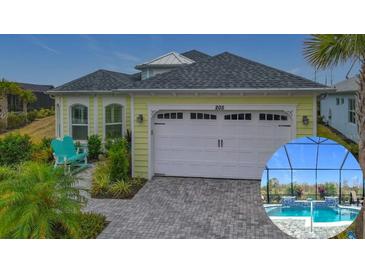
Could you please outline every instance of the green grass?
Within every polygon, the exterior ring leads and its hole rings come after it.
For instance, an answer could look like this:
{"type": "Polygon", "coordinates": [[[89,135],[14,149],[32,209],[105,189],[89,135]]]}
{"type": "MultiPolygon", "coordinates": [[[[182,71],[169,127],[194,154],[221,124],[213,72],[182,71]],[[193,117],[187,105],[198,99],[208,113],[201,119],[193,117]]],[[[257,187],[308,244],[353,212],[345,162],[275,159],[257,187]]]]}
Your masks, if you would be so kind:
{"type": "Polygon", "coordinates": [[[358,155],[358,145],[354,143],[346,141],[343,137],[334,132],[329,128],[326,126],[322,124],[318,124],[317,130],[317,134],[318,136],[330,139],[342,145],[347,148],[350,152],[356,156],[358,155]]]}
{"type": "Polygon", "coordinates": [[[55,116],[50,116],[45,118],[39,119],[19,129],[15,129],[2,134],[0,134],[0,138],[11,132],[16,133],[22,134],[22,135],[26,134],[30,136],[33,143],[40,143],[42,139],[42,138],[46,137],[47,138],[54,138],[55,134],[55,116]]]}

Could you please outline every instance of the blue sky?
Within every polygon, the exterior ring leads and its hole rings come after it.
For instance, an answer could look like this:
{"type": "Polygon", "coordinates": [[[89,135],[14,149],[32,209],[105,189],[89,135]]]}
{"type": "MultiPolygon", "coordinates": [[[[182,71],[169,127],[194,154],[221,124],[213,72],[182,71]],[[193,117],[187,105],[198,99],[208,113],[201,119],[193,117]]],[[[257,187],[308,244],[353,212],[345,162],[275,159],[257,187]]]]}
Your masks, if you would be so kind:
{"type": "MultiPolygon", "coordinates": [[[[171,51],[184,52],[192,49],[196,49],[212,55],[227,51],[314,80],[314,70],[304,59],[302,54],[303,44],[306,35],[0,35],[0,77],[13,81],[59,85],[101,68],[124,72],[134,72],[135,65],[171,51]]],[[[332,70],[332,77],[333,83],[343,80],[351,65],[347,64],[332,70]]],[[[327,76],[327,83],[330,84],[331,76],[330,71],[317,72],[317,81],[324,83],[327,76]]],[[[352,70],[352,74],[357,73],[358,68],[356,67],[352,70]]]]}
{"type": "MultiPolygon", "coordinates": [[[[285,145],[293,168],[301,168],[314,169],[312,170],[295,170],[293,174],[293,180],[302,183],[315,184],[315,174],[317,151],[317,145],[311,142],[306,138],[292,140],[291,144],[285,145]],[[312,144],[294,144],[297,143],[303,143],[303,142],[312,144]]],[[[339,169],[341,166],[347,154],[347,149],[333,141],[327,141],[319,146],[318,157],[318,169],[339,169]],[[327,145],[324,143],[330,143],[327,145]]],[[[346,181],[350,185],[361,185],[362,179],[362,172],[358,163],[353,155],[349,154],[347,157],[343,166],[342,177],[342,182],[346,181]],[[346,169],[359,169],[357,170],[344,170],[346,169]]],[[[286,153],[283,146],[276,151],[268,162],[266,167],[275,169],[276,168],[289,169],[290,167],[286,153]]],[[[339,179],[339,170],[318,170],[317,177],[318,184],[328,182],[337,182],[339,179]]],[[[290,183],[291,178],[290,174],[290,170],[271,170],[269,173],[270,178],[276,178],[282,183],[290,183]]],[[[266,186],[266,172],[263,176],[261,184],[266,186]]]]}

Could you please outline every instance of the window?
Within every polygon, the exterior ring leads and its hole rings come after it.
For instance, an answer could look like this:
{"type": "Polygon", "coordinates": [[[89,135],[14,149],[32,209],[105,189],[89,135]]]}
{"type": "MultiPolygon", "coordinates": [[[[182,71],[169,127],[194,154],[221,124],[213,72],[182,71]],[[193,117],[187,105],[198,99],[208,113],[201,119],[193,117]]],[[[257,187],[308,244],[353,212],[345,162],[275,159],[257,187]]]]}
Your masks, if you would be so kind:
{"type": "Polygon", "coordinates": [[[344,98],[341,98],[341,105],[345,104],[344,103],[344,98]]]}
{"type": "Polygon", "coordinates": [[[71,128],[72,136],[74,140],[87,140],[88,136],[88,109],[87,107],[83,105],[77,104],[78,105],[73,105],[71,108],[71,128]]]}
{"type": "Polygon", "coordinates": [[[356,123],[355,108],[355,99],[350,98],[352,99],[348,99],[348,120],[349,122],[354,124],[356,123]]]}
{"type": "Polygon", "coordinates": [[[340,98],[336,98],[336,105],[339,105],[340,103],[340,98]]]}
{"type": "Polygon", "coordinates": [[[197,120],[195,119],[203,120],[201,119],[208,120],[216,120],[217,118],[217,116],[215,115],[204,113],[190,113],[190,119],[197,120]]]}
{"type": "Polygon", "coordinates": [[[279,120],[283,121],[287,121],[288,119],[289,118],[285,115],[272,114],[268,113],[269,114],[264,113],[260,113],[259,116],[259,120],[264,120],[273,121],[271,120],[279,121],[279,120]]]}
{"type": "Polygon", "coordinates": [[[228,114],[224,116],[224,119],[227,120],[251,120],[251,113],[239,113],[237,114],[228,114]]]}
{"type": "Polygon", "coordinates": [[[111,104],[105,107],[105,137],[108,139],[114,139],[120,137],[122,137],[123,133],[122,124],[122,111],[123,107],[121,105],[117,104],[111,104]]]}
{"type": "Polygon", "coordinates": [[[174,113],[163,113],[157,114],[157,119],[183,119],[183,113],[181,112],[175,113],[177,112],[172,112],[174,113]]]}

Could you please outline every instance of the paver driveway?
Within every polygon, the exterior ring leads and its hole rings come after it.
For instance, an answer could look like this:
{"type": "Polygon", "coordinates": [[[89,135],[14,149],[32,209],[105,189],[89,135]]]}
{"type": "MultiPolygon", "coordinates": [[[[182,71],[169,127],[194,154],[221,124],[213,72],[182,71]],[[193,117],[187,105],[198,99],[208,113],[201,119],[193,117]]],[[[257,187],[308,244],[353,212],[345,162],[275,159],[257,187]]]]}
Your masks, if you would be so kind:
{"type": "Polygon", "coordinates": [[[270,221],[261,205],[259,193],[259,182],[255,181],[222,180],[216,179],[161,177],[155,177],[146,184],[132,200],[94,199],[90,199],[86,210],[104,214],[111,223],[106,228],[99,236],[99,238],[287,238],[288,236],[282,232],[270,221]]]}

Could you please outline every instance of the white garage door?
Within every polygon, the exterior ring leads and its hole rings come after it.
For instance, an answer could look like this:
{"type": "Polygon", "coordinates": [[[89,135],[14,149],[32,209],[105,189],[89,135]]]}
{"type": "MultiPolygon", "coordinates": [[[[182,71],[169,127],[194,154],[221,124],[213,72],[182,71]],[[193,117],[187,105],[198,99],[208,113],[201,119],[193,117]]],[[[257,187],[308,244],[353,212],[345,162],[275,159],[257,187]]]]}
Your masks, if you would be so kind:
{"type": "Polygon", "coordinates": [[[154,127],[153,141],[154,145],[153,155],[154,161],[154,173],[159,175],[174,176],[225,178],[260,179],[265,164],[277,148],[291,140],[291,119],[286,113],[278,111],[230,111],[220,112],[198,111],[163,111],[156,114],[153,121],[154,127]]]}

